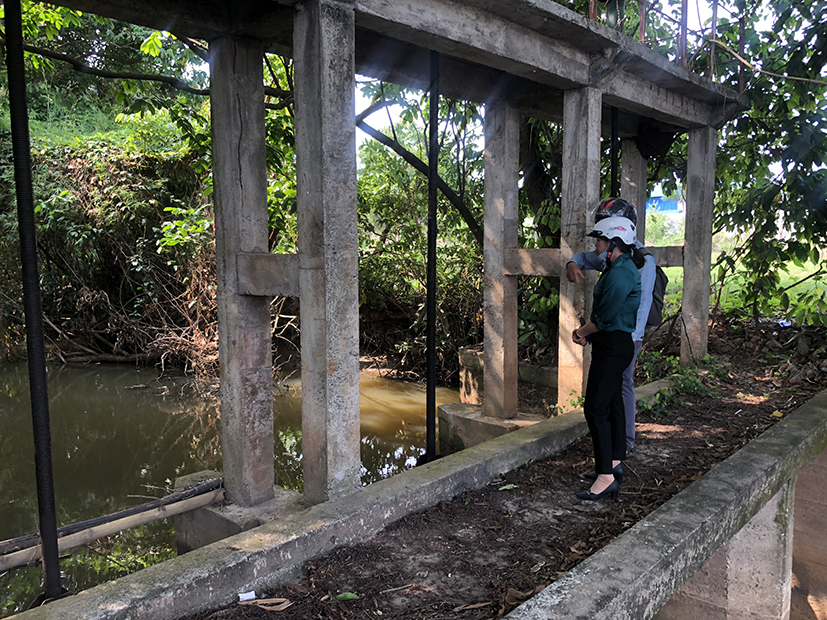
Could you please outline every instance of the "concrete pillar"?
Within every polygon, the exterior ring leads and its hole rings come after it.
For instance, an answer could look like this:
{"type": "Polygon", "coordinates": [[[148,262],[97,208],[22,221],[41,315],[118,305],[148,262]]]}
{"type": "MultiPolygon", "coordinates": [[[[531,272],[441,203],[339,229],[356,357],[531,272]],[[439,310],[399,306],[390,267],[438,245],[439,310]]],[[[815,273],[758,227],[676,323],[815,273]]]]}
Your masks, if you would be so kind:
{"type": "Polygon", "coordinates": [[[647,187],[647,159],[641,155],[636,143],[633,139],[623,139],[621,143],[621,197],[631,201],[637,208],[638,219],[637,226],[637,239],[645,243],[646,215],[646,202],[648,198],[647,187]]]}
{"type": "Polygon", "coordinates": [[[796,484],[793,559],[792,617],[827,620],[827,529],[824,516],[827,512],[827,448],[799,471],[796,484]]]}
{"type": "Polygon", "coordinates": [[[269,298],[239,295],[236,262],[237,252],[268,252],[263,73],[263,47],[260,41],[224,38],[210,42],[212,136],[217,269],[217,287],[223,468],[227,500],[243,506],[251,506],[272,498],[274,493],[273,406],[269,298]]]}
{"type": "Polygon", "coordinates": [[[517,277],[503,275],[504,253],[507,248],[516,248],[518,243],[519,115],[515,109],[500,100],[486,103],[484,127],[485,142],[484,235],[484,414],[491,417],[512,418],[517,412],[518,355],[517,350],[517,277]]]}
{"type": "Polygon", "coordinates": [[[684,251],[684,270],[682,316],[681,362],[685,364],[704,357],[707,352],[712,235],[714,208],[715,158],[718,135],[714,127],[703,127],[689,131],[688,137],[685,238],[684,251]]]}
{"type": "Polygon", "coordinates": [[[655,616],[656,620],[761,620],[787,620],[790,616],[791,580],[793,545],[793,518],[795,478],[784,485],[781,489],[750,522],[713,556],[655,616]]]}
{"type": "Polygon", "coordinates": [[[354,71],[355,18],[353,1],[312,0],[297,5],[294,26],[295,96],[295,123],[297,166],[297,190],[302,378],[302,432],[305,501],[316,504],[358,489],[360,480],[358,261],[354,71]]]}
{"type": "MultiPolygon", "coordinates": [[[[564,91],[563,146],[561,224],[561,253],[566,260],[575,253],[586,249],[586,228],[594,222],[586,220],[599,202],[600,164],[601,92],[593,87],[564,91]]],[[[585,314],[585,296],[591,297],[592,291],[588,285],[569,283],[564,274],[560,279],[559,335],[558,358],[558,405],[564,410],[572,409],[571,400],[582,395],[589,361],[588,351],[571,341],[571,332],[589,319],[585,314]]]]}

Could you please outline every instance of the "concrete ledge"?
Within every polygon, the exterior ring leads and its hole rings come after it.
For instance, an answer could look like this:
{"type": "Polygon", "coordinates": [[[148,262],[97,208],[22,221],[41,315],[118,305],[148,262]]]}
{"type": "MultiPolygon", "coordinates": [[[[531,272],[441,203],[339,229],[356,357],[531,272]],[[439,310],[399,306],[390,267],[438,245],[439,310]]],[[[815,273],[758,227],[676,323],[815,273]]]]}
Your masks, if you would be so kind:
{"type": "MultiPolygon", "coordinates": [[[[179,555],[275,520],[287,518],[304,510],[303,494],[275,486],[273,499],[252,507],[245,507],[234,504],[214,504],[179,514],[174,517],[174,525],[177,551],[179,555]]],[[[180,477],[175,482],[175,489],[179,490],[198,483],[204,480],[222,478],[222,473],[208,470],[180,477]]]]}
{"type": "Polygon", "coordinates": [[[439,431],[439,448],[442,455],[451,454],[494,438],[540,422],[545,418],[538,416],[531,416],[524,414],[517,414],[521,417],[508,419],[490,417],[484,415],[482,406],[459,403],[449,403],[438,407],[439,431]]]}
{"type": "Polygon", "coordinates": [[[713,554],[757,514],[769,500],[811,460],[827,446],[827,392],[822,392],[683,491],[599,552],[590,557],[557,581],[507,616],[511,620],[536,620],[548,617],[597,620],[649,620],[713,554]]]}
{"type": "Polygon", "coordinates": [[[313,506],[290,518],[269,523],[195,550],[166,562],[15,616],[18,620],[98,620],[170,620],[234,602],[239,592],[281,583],[292,578],[307,560],[323,555],[336,547],[363,541],[387,525],[408,514],[453,497],[466,490],[479,487],[503,473],[530,461],[544,458],[559,451],[587,432],[583,413],[571,412],[522,429],[363,488],[349,496],[313,506]]]}

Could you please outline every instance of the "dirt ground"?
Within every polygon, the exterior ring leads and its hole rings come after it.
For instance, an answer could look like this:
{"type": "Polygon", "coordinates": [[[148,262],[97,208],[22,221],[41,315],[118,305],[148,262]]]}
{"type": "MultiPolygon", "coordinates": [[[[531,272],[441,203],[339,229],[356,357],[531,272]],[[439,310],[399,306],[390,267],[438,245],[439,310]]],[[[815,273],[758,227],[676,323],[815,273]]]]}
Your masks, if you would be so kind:
{"type": "Polygon", "coordinates": [[[593,469],[590,438],[584,437],[559,454],[540,462],[529,463],[474,491],[466,493],[394,523],[365,543],[337,550],[306,565],[299,581],[258,595],[267,598],[193,616],[192,620],[256,618],[343,620],[368,618],[433,620],[437,618],[480,620],[500,617],[588,557],[827,386],[827,355],[811,337],[806,351],[793,349],[779,358],[767,357],[767,339],[786,340],[771,329],[737,346],[712,336],[710,352],[728,350],[734,363],[724,363],[703,376],[703,383],[652,411],[639,413],[637,451],[625,462],[626,475],[618,500],[593,503],[578,500],[574,494],[590,486],[581,476],[593,469]]]}

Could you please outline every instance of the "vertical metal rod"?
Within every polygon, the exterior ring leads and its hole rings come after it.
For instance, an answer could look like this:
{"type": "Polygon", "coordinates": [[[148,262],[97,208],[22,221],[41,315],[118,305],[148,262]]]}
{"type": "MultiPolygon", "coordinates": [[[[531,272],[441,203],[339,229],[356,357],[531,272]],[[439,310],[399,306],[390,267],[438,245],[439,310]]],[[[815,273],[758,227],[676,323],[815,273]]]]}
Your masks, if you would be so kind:
{"type": "Polygon", "coordinates": [[[686,67],[688,58],[687,50],[688,44],[687,37],[688,39],[688,0],[682,0],[681,5],[680,27],[679,44],[677,53],[679,64],[684,67],[686,67]]]}
{"type": "Polygon", "coordinates": [[[646,0],[640,0],[640,8],[639,31],[639,42],[643,45],[645,42],[645,30],[647,11],[647,4],[646,0]]]}
{"type": "Polygon", "coordinates": [[[612,105],[611,110],[611,141],[610,150],[611,168],[610,172],[611,186],[611,196],[615,197],[619,197],[618,162],[619,141],[618,134],[618,109],[612,105]]]}
{"type": "Polygon", "coordinates": [[[709,66],[709,78],[714,80],[715,70],[716,35],[717,26],[717,22],[718,0],[713,0],[711,25],[710,34],[709,66]]]}
{"type": "Polygon", "coordinates": [[[426,417],[426,460],[433,460],[436,456],[436,301],[437,275],[436,268],[437,256],[436,252],[437,238],[437,197],[439,142],[438,137],[439,107],[439,53],[431,50],[430,59],[431,82],[430,88],[429,141],[429,172],[428,217],[427,280],[427,319],[426,334],[427,368],[426,417]]]}
{"type": "MultiPolygon", "coordinates": [[[[743,16],[739,20],[739,56],[744,59],[745,43],[745,20],[743,16]]],[[[745,71],[743,62],[739,62],[739,93],[745,93],[745,71]]]]}
{"type": "Polygon", "coordinates": [[[5,5],[6,47],[15,180],[17,201],[29,375],[34,441],[39,520],[45,582],[45,599],[54,598],[61,593],[50,431],[42,308],[39,284],[39,273],[36,243],[27,103],[22,34],[22,16],[20,0],[6,0],[5,5]]]}

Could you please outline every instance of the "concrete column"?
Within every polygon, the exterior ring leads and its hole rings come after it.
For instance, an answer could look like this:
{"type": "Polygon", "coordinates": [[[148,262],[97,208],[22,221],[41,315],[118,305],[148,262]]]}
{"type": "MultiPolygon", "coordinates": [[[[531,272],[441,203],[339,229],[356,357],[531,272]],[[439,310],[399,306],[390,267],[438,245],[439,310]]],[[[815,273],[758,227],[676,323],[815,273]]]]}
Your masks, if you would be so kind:
{"type": "Polygon", "coordinates": [[[637,226],[637,239],[645,243],[646,215],[646,202],[648,198],[647,187],[647,160],[641,155],[636,143],[633,139],[623,139],[621,143],[621,197],[632,202],[637,208],[638,219],[637,226]]]}
{"type": "Polygon", "coordinates": [[[302,434],[305,501],[316,504],[358,489],[360,482],[358,251],[356,181],[354,42],[356,38],[353,1],[312,0],[297,5],[294,27],[295,101],[300,305],[302,364],[302,434]]]}
{"type": "Polygon", "coordinates": [[[484,236],[484,414],[491,417],[512,418],[517,412],[518,355],[517,350],[517,277],[503,275],[504,253],[507,248],[516,248],[518,244],[519,116],[516,110],[502,101],[493,101],[486,104],[484,128],[485,141],[484,236]]]}
{"type": "Polygon", "coordinates": [[[227,499],[245,507],[271,499],[274,493],[273,407],[269,298],[239,295],[236,262],[237,252],[264,252],[268,251],[263,74],[263,47],[259,41],[225,38],[210,42],[212,139],[216,236],[218,313],[223,469],[227,499]]]}
{"type": "Polygon", "coordinates": [[[712,557],[657,614],[655,620],[767,620],[787,620],[790,616],[792,556],[793,552],[793,518],[795,478],[787,482],[753,519],[712,557]]]}
{"type": "Polygon", "coordinates": [[[713,126],[691,130],[688,135],[687,164],[686,212],[684,255],[684,271],[682,317],[681,362],[685,364],[704,357],[707,352],[712,235],[714,203],[715,158],[718,135],[713,126]]]}
{"type": "Polygon", "coordinates": [[[792,617],[827,619],[827,529],[824,517],[827,512],[827,448],[799,471],[796,484],[793,565],[792,617]]]}
{"type": "MultiPolygon", "coordinates": [[[[586,249],[586,228],[594,223],[586,220],[599,202],[600,164],[601,92],[593,87],[564,91],[563,147],[561,225],[561,251],[566,260],[576,253],[586,249]]],[[[585,299],[592,296],[591,287],[570,283],[563,274],[560,279],[559,335],[558,358],[558,406],[565,410],[572,408],[570,401],[582,394],[589,360],[588,351],[571,341],[572,330],[589,320],[585,313],[585,299]]]]}

